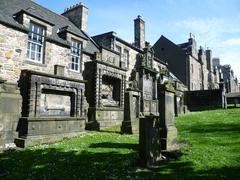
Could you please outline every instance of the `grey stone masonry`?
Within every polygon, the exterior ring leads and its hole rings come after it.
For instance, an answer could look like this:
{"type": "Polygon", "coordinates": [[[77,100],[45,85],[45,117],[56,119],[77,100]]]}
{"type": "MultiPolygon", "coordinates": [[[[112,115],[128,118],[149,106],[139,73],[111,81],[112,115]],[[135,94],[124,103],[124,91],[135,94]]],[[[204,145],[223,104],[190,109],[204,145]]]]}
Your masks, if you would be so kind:
{"type": "Polygon", "coordinates": [[[5,149],[8,145],[13,143],[14,138],[17,137],[16,131],[17,127],[17,123],[19,118],[21,114],[21,104],[22,102],[20,94],[19,89],[16,84],[11,83],[7,83],[1,79],[0,80],[0,149],[5,149]]]}
{"type": "Polygon", "coordinates": [[[27,70],[23,70],[19,82],[22,98],[23,96],[22,112],[22,116],[19,121],[17,126],[18,136],[15,140],[16,146],[24,147],[30,145],[34,145],[39,142],[44,143],[53,141],[57,139],[57,137],[67,136],[67,134],[79,133],[85,130],[86,111],[84,109],[84,101],[85,81],[55,75],[51,75],[27,70]]]}
{"type": "Polygon", "coordinates": [[[150,168],[158,166],[160,161],[162,160],[161,148],[160,133],[161,133],[160,128],[160,120],[158,116],[147,116],[143,118],[140,118],[140,122],[139,139],[139,150],[140,164],[144,166],[150,168]]]}
{"type": "Polygon", "coordinates": [[[85,68],[84,76],[87,81],[86,88],[87,89],[86,94],[87,100],[89,104],[88,119],[86,126],[86,128],[90,130],[93,129],[101,129],[117,125],[121,125],[123,120],[124,102],[124,96],[126,85],[126,70],[118,66],[107,61],[107,57],[112,57],[112,52],[110,51],[107,56],[106,48],[102,54],[98,53],[96,59],[97,60],[86,62],[85,64],[86,70],[85,68]]]}
{"type": "Polygon", "coordinates": [[[162,150],[170,151],[174,151],[178,150],[177,137],[177,130],[175,126],[174,117],[175,113],[174,112],[174,97],[175,91],[172,85],[168,83],[169,84],[165,84],[159,85],[159,107],[160,119],[161,135],[161,144],[162,150]]]}
{"type": "Polygon", "coordinates": [[[130,134],[134,134],[139,132],[139,125],[140,107],[140,98],[141,94],[140,91],[132,90],[129,89],[129,90],[125,92],[125,96],[124,111],[124,119],[122,123],[121,130],[122,133],[130,134]]]}

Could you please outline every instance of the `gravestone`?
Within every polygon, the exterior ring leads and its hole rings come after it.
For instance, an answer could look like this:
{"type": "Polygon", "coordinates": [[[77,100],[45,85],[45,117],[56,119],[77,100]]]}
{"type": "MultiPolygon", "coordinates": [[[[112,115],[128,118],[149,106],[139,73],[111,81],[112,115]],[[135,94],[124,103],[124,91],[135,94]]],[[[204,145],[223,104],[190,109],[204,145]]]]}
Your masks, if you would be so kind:
{"type": "Polygon", "coordinates": [[[125,97],[124,104],[124,119],[122,123],[121,130],[122,133],[130,134],[134,134],[139,132],[139,125],[140,107],[140,91],[134,90],[130,90],[129,88],[129,90],[125,92],[125,94],[124,99],[125,97]]]}
{"type": "Polygon", "coordinates": [[[161,144],[162,150],[170,151],[174,151],[178,150],[177,137],[177,130],[175,126],[174,117],[175,113],[174,112],[174,97],[175,91],[172,85],[168,83],[169,84],[163,84],[159,85],[159,92],[158,90],[159,96],[159,107],[160,117],[160,121],[161,135],[160,133],[161,139],[161,144]]]}
{"type": "Polygon", "coordinates": [[[17,129],[17,123],[21,114],[21,106],[22,100],[20,94],[19,89],[16,84],[9,83],[1,79],[0,80],[0,149],[3,149],[11,147],[15,147],[14,142],[14,138],[17,137],[16,127],[17,129]]]}
{"type": "Polygon", "coordinates": [[[140,161],[141,165],[142,165],[149,168],[157,167],[162,159],[161,151],[161,147],[160,134],[161,134],[160,130],[160,120],[159,116],[155,116],[154,115],[150,116],[146,116],[142,118],[140,118],[139,137],[139,153],[140,161]]]}

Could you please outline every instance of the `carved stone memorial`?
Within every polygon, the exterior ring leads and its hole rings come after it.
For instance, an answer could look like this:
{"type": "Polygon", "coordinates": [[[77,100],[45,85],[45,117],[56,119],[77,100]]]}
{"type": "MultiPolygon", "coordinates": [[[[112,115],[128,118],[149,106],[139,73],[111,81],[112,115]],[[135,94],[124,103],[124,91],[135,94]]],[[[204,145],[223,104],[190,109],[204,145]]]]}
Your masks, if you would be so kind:
{"type": "Polygon", "coordinates": [[[91,130],[97,130],[122,124],[124,113],[124,96],[126,80],[126,70],[121,67],[120,55],[111,51],[106,49],[102,49],[101,53],[96,53],[95,61],[90,61],[85,63],[86,71],[84,75],[87,81],[87,87],[88,91],[86,93],[87,100],[89,104],[88,115],[88,121],[86,125],[86,129],[91,130]]]}
{"type": "Polygon", "coordinates": [[[78,133],[84,131],[85,127],[85,122],[84,101],[85,81],[73,79],[55,75],[51,75],[27,70],[23,70],[20,78],[19,85],[23,99],[22,108],[22,116],[19,121],[17,129],[20,136],[14,140],[16,144],[21,147],[54,141],[63,138],[65,135],[70,136],[78,133]]]}

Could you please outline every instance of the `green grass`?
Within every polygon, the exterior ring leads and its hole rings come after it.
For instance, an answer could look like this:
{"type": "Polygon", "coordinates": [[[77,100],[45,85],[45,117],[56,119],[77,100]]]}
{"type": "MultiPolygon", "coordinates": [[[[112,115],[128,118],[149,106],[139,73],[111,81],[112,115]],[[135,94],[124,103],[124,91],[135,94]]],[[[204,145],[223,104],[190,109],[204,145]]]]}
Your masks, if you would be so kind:
{"type": "Polygon", "coordinates": [[[76,138],[68,139],[54,144],[37,146],[14,152],[8,152],[0,154],[0,166],[10,173],[4,179],[102,179],[197,179],[240,179],[240,108],[235,109],[219,110],[190,113],[177,118],[176,123],[178,130],[179,141],[181,145],[181,156],[179,160],[170,162],[162,165],[159,169],[152,171],[138,167],[137,163],[138,159],[138,136],[134,135],[120,135],[115,127],[110,131],[86,133],[76,138]]]}

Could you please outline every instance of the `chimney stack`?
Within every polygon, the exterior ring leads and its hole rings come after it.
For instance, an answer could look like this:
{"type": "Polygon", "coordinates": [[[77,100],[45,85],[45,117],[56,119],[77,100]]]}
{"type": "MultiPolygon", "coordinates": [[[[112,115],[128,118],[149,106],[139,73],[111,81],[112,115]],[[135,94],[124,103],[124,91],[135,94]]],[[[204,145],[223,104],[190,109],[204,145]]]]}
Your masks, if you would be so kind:
{"type": "Polygon", "coordinates": [[[213,72],[213,68],[212,57],[212,51],[209,49],[207,49],[206,52],[206,57],[207,65],[207,69],[211,72],[213,72]]]}
{"type": "Polygon", "coordinates": [[[79,3],[68,8],[64,10],[64,13],[62,15],[66,17],[74,24],[80,29],[85,32],[87,32],[88,15],[88,8],[85,6],[80,2],[81,3],[79,3]]]}
{"type": "Polygon", "coordinates": [[[135,39],[134,44],[135,42],[135,46],[141,49],[143,49],[145,46],[145,22],[142,20],[140,15],[138,15],[138,16],[134,21],[134,35],[135,39]]]}

